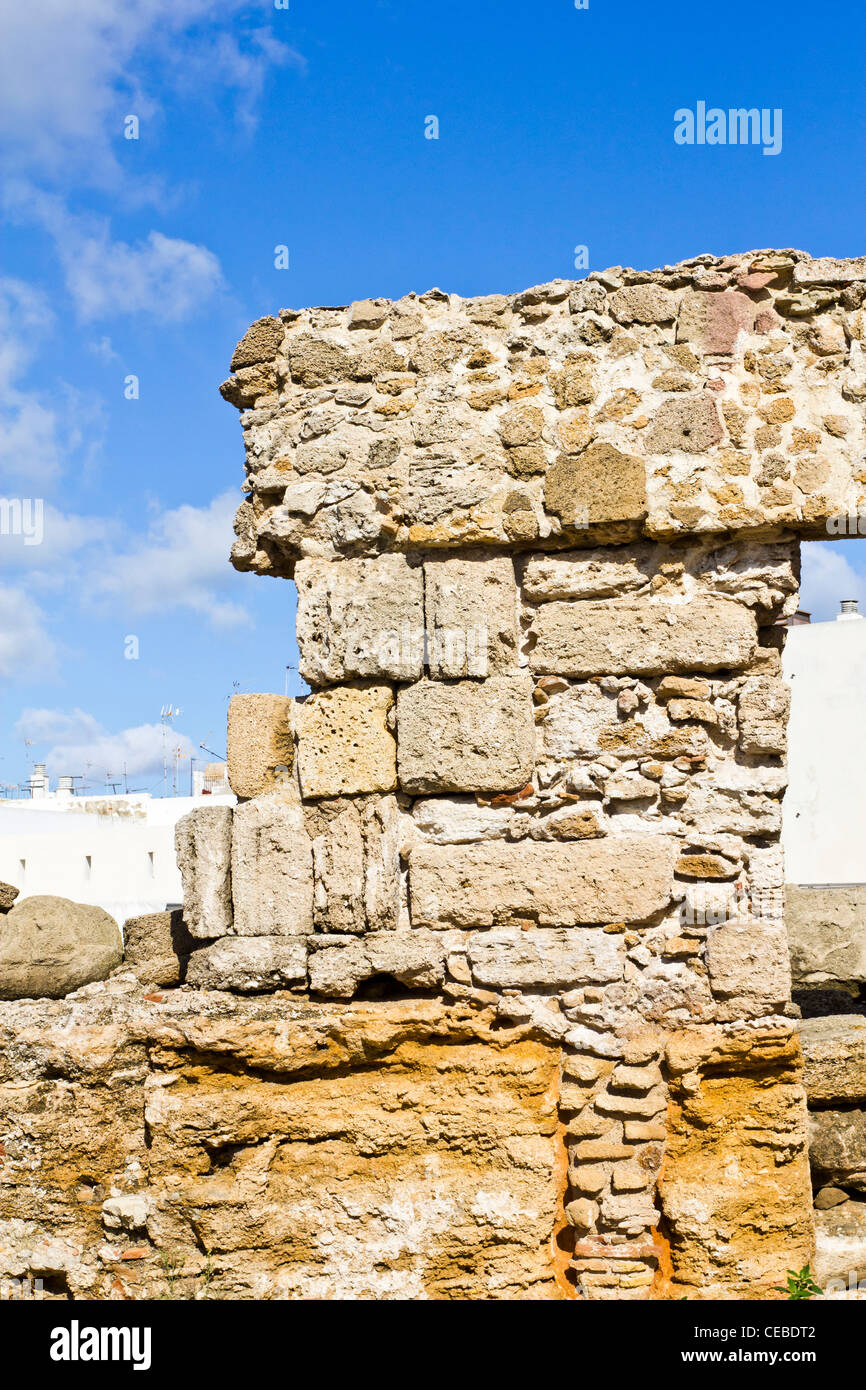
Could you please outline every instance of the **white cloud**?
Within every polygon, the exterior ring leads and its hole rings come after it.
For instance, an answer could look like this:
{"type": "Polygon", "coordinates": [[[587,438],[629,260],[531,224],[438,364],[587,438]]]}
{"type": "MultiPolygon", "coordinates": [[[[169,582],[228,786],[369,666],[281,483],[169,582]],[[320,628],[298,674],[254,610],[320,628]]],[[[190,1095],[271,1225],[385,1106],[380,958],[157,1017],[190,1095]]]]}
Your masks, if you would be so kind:
{"type": "Polygon", "coordinates": [[[66,591],[80,602],[82,609],[119,615],[125,622],[136,616],[167,616],[178,611],[195,613],[216,630],[226,630],[253,622],[247,607],[235,598],[243,582],[228,562],[238,495],[231,489],[200,508],[190,504],[155,512],[144,534],[132,534],[121,523],[106,517],[64,513],[46,502],[40,514],[43,538],[40,544],[27,544],[25,531],[36,532],[36,509],[22,509],[20,533],[9,523],[19,516],[0,499],[0,572],[26,579],[31,590],[66,591]]]}
{"type": "Polygon", "coordinates": [[[129,313],[147,313],[162,323],[186,319],[221,286],[222,276],[219,259],[204,246],[151,231],[145,239],[133,245],[110,239],[108,225],[105,221],[93,235],[66,235],[58,239],[57,247],[69,292],[82,319],[86,321],[129,313]]]}
{"type": "Polygon", "coordinates": [[[92,398],[59,381],[52,390],[24,388],[23,381],[31,367],[44,337],[54,329],[54,316],[46,297],[36,288],[14,277],[0,277],[0,458],[0,479],[16,482],[29,495],[57,477],[69,456],[81,449],[89,432],[91,449],[98,446],[102,428],[102,407],[92,398]]]}
{"type": "Polygon", "coordinates": [[[270,0],[225,0],[217,7],[209,0],[134,0],[28,0],[27,4],[3,3],[3,42],[0,46],[0,135],[7,166],[37,169],[56,179],[107,183],[118,176],[117,150],[124,115],[134,113],[146,120],[155,116],[165,82],[184,90],[191,68],[202,90],[224,86],[235,92],[242,120],[246,121],[270,65],[304,66],[302,56],[261,28],[263,15],[274,13],[270,0]]]}
{"type": "Polygon", "coordinates": [[[170,777],[173,753],[179,749],[183,758],[188,759],[197,751],[191,740],[173,728],[163,729],[162,724],[144,724],[112,732],[108,730],[92,715],[78,708],[71,711],[31,708],[24,710],[16,725],[16,734],[45,750],[38,753],[39,761],[46,761],[50,775],[70,774],[84,776],[91,785],[103,782],[108,774],[118,779],[125,772],[129,779],[158,775],[163,772],[163,756],[167,753],[170,777]]]}
{"type": "Polygon", "coordinates": [[[833,620],[840,610],[840,600],[850,598],[859,599],[860,611],[866,615],[866,574],[851,562],[859,561],[861,566],[866,566],[866,542],[854,540],[832,542],[804,542],[801,549],[802,563],[800,606],[812,615],[813,621],[833,620]]]}
{"type": "Polygon", "coordinates": [[[100,557],[90,577],[89,588],[95,601],[121,609],[128,615],[150,615],[185,609],[205,618],[215,628],[228,629],[251,621],[246,609],[228,595],[238,580],[228,561],[233,518],[239,500],[233,489],[220,495],[203,508],[186,504],[157,514],[144,537],[132,543],[127,550],[100,557]]]}
{"type": "Polygon", "coordinates": [[[19,512],[3,505],[8,499],[0,498],[0,570],[17,568],[27,573],[30,581],[39,583],[41,587],[66,587],[74,574],[76,557],[84,558],[89,547],[98,545],[102,551],[118,528],[108,520],[98,516],[84,516],[63,512],[45,501],[39,508],[40,499],[26,499],[19,512]],[[12,526],[20,514],[21,527],[12,526]],[[41,540],[36,539],[41,532],[41,540]]]}
{"type": "Polygon", "coordinates": [[[53,239],[66,283],[80,318],[87,322],[127,314],[147,314],[161,322],[175,322],[187,318],[221,287],[223,280],[219,259],[205,246],[152,231],[135,244],[112,239],[108,218],[71,214],[61,199],[19,181],[7,185],[5,200],[10,215],[41,224],[53,239]]]}
{"type": "Polygon", "coordinates": [[[45,615],[31,596],[17,587],[0,584],[0,678],[7,680],[20,680],[50,676],[54,669],[56,656],[55,645],[45,626],[45,615]]]}

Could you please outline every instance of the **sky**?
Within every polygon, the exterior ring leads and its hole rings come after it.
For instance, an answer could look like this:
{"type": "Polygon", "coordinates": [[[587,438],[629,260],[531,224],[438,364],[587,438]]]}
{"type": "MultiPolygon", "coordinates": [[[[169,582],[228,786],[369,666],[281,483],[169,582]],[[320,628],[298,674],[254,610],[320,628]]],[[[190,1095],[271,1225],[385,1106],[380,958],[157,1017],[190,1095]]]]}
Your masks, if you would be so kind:
{"type": "MultiPolygon", "coordinates": [[[[0,534],[0,786],[15,787],[38,760],[99,790],[114,782],[162,793],[165,751],[179,750],[180,789],[188,788],[190,761],[225,754],[226,702],[236,690],[299,691],[292,584],[235,573],[227,562],[244,468],[238,415],[218,394],[234,345],[254,318],[288,308],[443,288],[465,295],[510,292],[560,276],[576,278],[575,248],[586,246],[590,271],[617,264],[649,268],[698,254],[787,246],[834,257],[864,254],[866,108],[860,100],[866,13],[845,0],[705,6],[646,0],[471,0],[221,0],[0,0],[0,497],[22,502],[20,534],[0,534]],[[782,149],[676,144],[674,111],[698,103],[782,110],[782,149]],[[288,247],[288,268],[276,268],[276,247],[288,247]]],[[[830,619],[842,597],[866,597],[866,554],[855,543],[805,546],[803,606],[830,619]]]]}

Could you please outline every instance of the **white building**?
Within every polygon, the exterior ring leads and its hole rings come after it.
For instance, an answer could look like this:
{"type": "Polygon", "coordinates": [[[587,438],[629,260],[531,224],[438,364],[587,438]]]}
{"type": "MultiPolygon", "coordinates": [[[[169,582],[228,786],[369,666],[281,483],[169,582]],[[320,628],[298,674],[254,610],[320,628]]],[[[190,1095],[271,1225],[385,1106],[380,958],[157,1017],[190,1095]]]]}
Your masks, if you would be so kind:
{"type": "Polygon", "coordinates": [[[51,792],[43,765],[37,765],[31,778],[29,799],[0,800],[0,879],[19,888],[22,897],[53,895],[102,907],[121,924],[130,917],[182,906],[182,887],[174,850],[174,829],[178,819],[196,806],[235,803],[226,781],[210,769],[202,775],[203,783],[196,796],[155,798],[147,794],[74,796],[69,778],[60,778],[58,790],[51,792]]]}
{"type": "Polygon", "coordinates": [[[788,745],[789,784],[783,805],[783,836],[787,882],[797,884],[832,885],[866,882],[866,797],[862,780],[866,763],[866,719],[863,712],[866,687],[866,624],[854,601],[845,601],[836,621],[790,626],[783,656],[783,674],[793,690],[788,745]]]}

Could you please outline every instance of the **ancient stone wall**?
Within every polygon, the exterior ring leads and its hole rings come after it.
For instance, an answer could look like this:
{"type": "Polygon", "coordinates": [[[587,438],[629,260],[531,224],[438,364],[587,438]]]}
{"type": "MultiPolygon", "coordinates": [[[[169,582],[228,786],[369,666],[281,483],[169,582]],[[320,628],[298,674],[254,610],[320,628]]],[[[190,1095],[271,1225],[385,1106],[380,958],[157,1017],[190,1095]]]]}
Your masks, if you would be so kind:
{"type": "Polygon", "coordinates": [[[514,296],[464,300],[440,292],[261,319],[238,346],[224,394],[243,410],[249,494],[237,517],[236,566],[297,581],[300,670],[313,692],[301,701],[242,695],[231,706],[229,755],[231,783],[246,801],[184,858],[197,935],[218,941],[194,954],[190,977],[209,987],[283,986],[321,998],[422,991],[534,1026],[562,1049],[560,1110],[569,1162],[564,1204],[572,1235],[571,1278],[592,1296],[660,1296],[673,1285],[745,1296],[774,1283],[781,1267],[810,1258],[811,1228],[804,1100],[792,1017],[780,841],[788,693],[780,677],[781,620],[797,608],[799,536],[825,534],[863,507],[863,262],[813,261],[798,252],[764,252],[643,273],[614,269],[577,284],[557,282],[514,296]],[[702,1193],[701,1181],[727,1169],[740,1176],[702,1193]],[[759,1147],[754,1138],[756,1095],[765,1114],[759,1147]]]}
{"type": "MultiPolygon", "coordinates": [[[[124,1006],[118,1037],[135,1050],[144,1119],[131,1121],[107,1181],[150,1202],[144,1255],[175,1237],[191,1278],[214,1255],[232,1296],[703,1298],[772,1296],[785,1271],[812,1259],[814,1243],[801,1047],[791,1000],[780,839],[788,692],[780,676],[781,620],[797,608],[799,537],[823,535],[864,507],[864,262],[813,261],[798,252],[764,252],[640,272],[617,269],[516,294],[465,300],[439,292],[260,319],[237,347],[223,395],[242,409],[248,473],[232,559],[239,568],[296,581],[302,698],[240,694],[229,707],[228,772],[240,804],[196,811],[177,828],[191,950],[175,997],[124,1006]],[[133,1181],[120,1175],[127,1144],[141,1167],[133,1181]]],[[[102,1027],[96,1001],[72,1024],[58,1003],[62,1063],[32,1042],[26,1059],[39,1097],[75,1069],[68,1032],[102,1027]]],[[[105,1267],[80,1261],[79,1288],[105,1287],[105,1267]]]]}

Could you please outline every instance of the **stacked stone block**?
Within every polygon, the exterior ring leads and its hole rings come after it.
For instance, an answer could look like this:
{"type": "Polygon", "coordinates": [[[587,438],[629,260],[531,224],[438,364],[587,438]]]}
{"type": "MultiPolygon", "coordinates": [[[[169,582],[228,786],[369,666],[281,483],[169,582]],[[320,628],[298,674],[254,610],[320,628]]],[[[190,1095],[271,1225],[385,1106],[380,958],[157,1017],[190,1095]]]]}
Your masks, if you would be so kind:
{"type": "Polygon", "coordinates": [[[865,508],[866,261],[818,260],[790,251],[692,260],[649,273],[618,268],[509,295],[464,299],[438,292],[260,319],[238,346],[223,394],[242,410],[248,472],[232,558],[237,568],[296,579],[302,700],[242,695],[232,703],[228,763],[241,803],[227,825],[179,831],[186,892],[201,949],[191,959],[189,979],[235,989],[283,988],[318,999],[425,992],[536,1031],[562,1049],[561,1114],[569,1164],[563,1216],[572,1232],[571,1277],[590,1298],[663,1296],[669,1274],[692,1289],[713,1273],[743,1296],[811,1256],[806,1121],[791,1014],[780,841],[788,693],[779,671],[784,618],[797,608],[799,537],[826,535],[865,508]],[[742,1154],[753,1198],[773,1214],[748,1255],[707,1255],[714,1237],[697,1219],[689,1181],[706,1154],[686,1122],[693,1106],[748,1149],[750,1126],[736,1108],[738,1094],[746,1110],[761,1109],[775,1176],[742,1154]],[[717,1078],[748,1071],[738,1090],[717,1078]]]}

